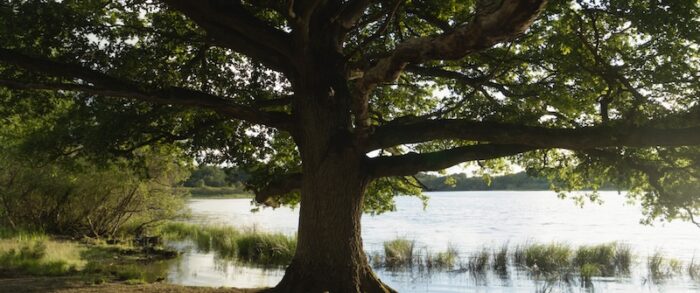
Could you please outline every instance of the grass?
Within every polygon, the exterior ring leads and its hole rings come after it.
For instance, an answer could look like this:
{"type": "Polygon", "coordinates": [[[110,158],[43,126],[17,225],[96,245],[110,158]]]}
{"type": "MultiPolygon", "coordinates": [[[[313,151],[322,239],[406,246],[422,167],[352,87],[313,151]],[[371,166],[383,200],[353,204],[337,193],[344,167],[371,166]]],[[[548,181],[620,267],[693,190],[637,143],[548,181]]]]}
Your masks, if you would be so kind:
{"type": "Polygon", "coordinates": [[[12,233],[2,232],[0,242],[0,277],[55,277],[59,276],[78,277],[89,283],[103,283],[111,281],[123,281],[134,284],[157,281],[165,277],[169,265],[162,259],[172,257],[176,254],[161,249],[153,248],[146,251],[141,248],[128,245],[109,245],[100,240],[86,239],[82,242],[59,240],[38,232],[29,233],[25,232],[18,232],[12,233]]]}
{"type": "Polygon", "coordinates": [[[248,233],[239,237],[236,242],[238,249],[238,255],[241,260],[251,263],[266,265],[289,264],[293,258],[296,248],[296,239],[282,234],[270,234],[248,233]]]}
{"type": "Polygon", "coordinates": [[[81,253],[84,249],[76,243],[52,240],[41,234],[37,233],[35,234],[20,234],[13,237],[0,240],[0,276],[8,277],[11,276],[61,276],[75,273],[85,265],[86,261],[81,258],[81,253]]]}
{"type": "Polygon", "coordinates": [[[471,255],[468,260],[467,267],[468,270],[473,273],[483,274],[487,271],[489,267],[489,263],[490,253],[488,249],[485,247],[471,255]]]}
{"type": "Polygon", "coordinates": [[[508,248],[508,244],[505,244],[501,246],[499,250],[493,252],[493,268],[498,274],[503,275],[507,274],[508,264],[508,254],[509,250],[508,248]]]}
{"type": "Polygon", "coordinates": [[[411,266],[414,262],[414,242],[403,238],[399,238],[391,241],[384,242],[384,251],[385,255],[384,260],[384,265],[391,268],[404,267],[411,266]]]}
{"type": "Polygon", "coordinates": [[[582,275],[599,276],[611,276],[617,273],[629,273],[632,260],[631,250],[629,245],[619,244],[614,242],[611,243],[579,247],[576,251],[573,260],[573,264],[580,270],[582,275]]]}
{"type": "Polygon", "coordinates": [[[665,257],[662,252],[657,251],[647,258],[647,265],[649,272],[650,278],[658,280],[667,278],[677,274],[681,273],[682,269],[682,264],[679,260],[665,257]]]}
{"type": "Polygon", "coordinates": [[[689,264],[687,268],[687,272],[689,276],[692,280],[699,281],[700,281],[700,263],[696,263],[694,257],[689,264]]]}
{"type": "Polygon", "coordinates": [[[238,260],[247,263],[265,266],[283,266],[290,263],[296,249],[296,238],[278,233],[263,233],[252,230],[246,231],[241,231],[231,227],[221,226],[204,226],[175,222],[164,226],[161,231],[165,238],[172,240],[191,240],[196,246],[198,250],[205,252],[214,252],[219,257],[230,260],[238,260]]]}
{"type": "Polygon", "coordinates": [[[599,265],[594,264],[590,263],[584,263],[579,267],[579,271],[582,283],[585,285],[583,286],[589,287],[592,283],[592,279],[594,276],[598,276],[602,274],[602,272],[599,265]]]}
{"type": "Polygon", "coordinates": [[[411,269],[415,268],[433,270],[449,270],[453,268],[457,265],[459,258],[459,251],[453,246],[449,244],[446,250],[435,253],[426,249],[416,250],[414,241],[403,238],[383,242],[384,254],[377,252],[369,254],[370,261],[374,267],[383,267],[390,270],[403,269],[411,269]]]}
{"type": "Polygon", "coordinates": [[[236,187],[211,187],[206,186],[202,187],[181,187],[190,193],[193,198],[205,198],[212,199],[210,198],[221,199],[231,199],[248,198],[252,198],[253,194],[245,191],[240,188],[236,187]]]}
{"type": "Polygon", "coordinates": [[[568,244],[560,243],[543,244],[536,243],[532,244],[527,244],[516,247],[514,253],[514,264],[526,267],[535,272],[543,272],[547,273],[560,271],[569,268],[571,264],[572,249],[568,244]]]}
{"type": "Polygon", "coordinates": [[[431,269],[451,269],[456,265],[459,255],[457,250],[453,245],[449,245],[445,251],[432,254],[434,253],[427,252],[423,261],[426,268],[431,269]]]}

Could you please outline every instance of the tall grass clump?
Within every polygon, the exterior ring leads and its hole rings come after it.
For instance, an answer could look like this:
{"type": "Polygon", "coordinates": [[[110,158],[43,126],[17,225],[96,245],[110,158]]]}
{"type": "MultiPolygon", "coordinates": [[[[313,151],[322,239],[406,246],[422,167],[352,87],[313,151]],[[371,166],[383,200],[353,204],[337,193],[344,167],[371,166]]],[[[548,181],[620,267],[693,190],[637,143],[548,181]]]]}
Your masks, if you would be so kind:
{"type": "Polygon", "coordinates": [[[264,265],[285,265],[290,263],[294,255],[296,248],[296,239],[282,234],[263,234],[251,232],[247,234],[243,235],[236,239],[235,244],[236,245],[239,259],[246,262],[264,265]]]}
{"type": "Polygon", "coordinates": [[[615,260],[614,260],[616,268],[618,271],[618,273],[629,274],[631,269],[634,257],[631,246],[625,243],[617,243],[616,248],[615,260]]]}
{"type": "Polygon", "coordinates": [[[189,240],[193,242],[199,251],[207,252],[212,251],[220,257],[231,260],[238,260],[249,263],[267,266],[276,265],[282,266],[290,263],[296,248],[296,238],[280,234],[263,233],[251,230],[243,232],[231,227],[221,226],[201,226],[183,223],[169,223],[161,229],[162,234],[169,240],[189,240]]]}
{"type": "Polygon", "coordinates": [[[687,268],[687,270],[688,274],[691,279],[696,281],[700,281],[700,263],[696,263],[694,257],[689,264],[687,268]]]}
{"type": "Polygon", "coordinates": [[[647,264],[649,275],[652,279],[662,279],[670,277],[681,272],[682,270],[682,264],[679,260],[675,259],[666,258],[660,251],[656,251],[653,255],[649,256],[647,260],[647,264]]]}
{"type": "Polygon", "coordinates": [[[459,255],[458,251],[453,245],[448,245],[447,250],[433,254],[429,252],[425,255],[424,265],[429,269],[452,269],[457,263],[459,255]]]}
{"type": "Polygon", "coordinates": [[[503,275],[507,274],[508,260],[508,244],[504,244],[497,250],[493,252],[493,267],[494,271],[495,271],[501,275],[503,275]]]}
{"type": "Polygon", "coordinates": [[[524,266],[534,271],[541,272],[553,272],[562,270],[569,267],[572,253],[572,249],[568,244],[560,243],[541,244],[538,243],[534,244],[526,244],[521,246],[517,246],[514,253],[514,261],[516,265],[524,266]]]}
{"type": "Polygon", "coordinates": [[[467,269],[472,273],[483,274],[488,270],[489,264],[490,253],[488,249],[482,247],[482,249],[474,253],[469,257],[467,265],[467,269]]]}
{"type": "Polygon", "coordinates": [[[632,255],[630,246],[625,244],[614,243],[610,243],[579,247],[576,251],[572,262],[576,269],[578,269],[582,284],[587,287],[592,286],[592,278],[596,276],[611,276],[617,274],[630,272],[632,260],[632,255]]]}
{"type": "Polygon", "coordinates": [[[628,245],[622,245],[614,242],[612,243],[579,247],[576,251],[573,260],[573,264],[580,269],[581,273],[596,275],[610,276],[616,273],[624,273],[629,272],[632,259],[631,250],[628,245]]]}
{"type": "Polygon", "coordinates": [[[384,263],[387,267],[394,268],[411,266],[414,262],[414,242],[403,238],[399,238],[393,240],[384,242],[384,250],[385,254],[384,263]]]}

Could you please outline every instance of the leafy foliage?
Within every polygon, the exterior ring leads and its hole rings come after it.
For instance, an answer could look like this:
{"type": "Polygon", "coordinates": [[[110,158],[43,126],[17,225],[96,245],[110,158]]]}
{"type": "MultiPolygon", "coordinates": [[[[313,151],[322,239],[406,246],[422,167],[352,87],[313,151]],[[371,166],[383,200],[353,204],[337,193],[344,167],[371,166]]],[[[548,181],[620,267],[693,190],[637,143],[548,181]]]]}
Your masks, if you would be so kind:
{"type": "MultiPolygon", "coordinates": [[[[570,129],[588,126],[634,126],[656,121],[659,126],[697,126],[700,61],[700,4],[695,0],[672,1],[572,0],[550,2],[538,20],[519,38],[457,60],[442,60],[410,65],[396,81],[379,85],[369,97],[371,126],[376,127],[428,119],[457,119],[570,129]]],[[[143,88],[176,86],[224,97],[229,102],[251,107],[294,94],[291,78],[266,66],[262,62],[219,44],[191,20],[158,1],[126,0],[6,1],[0,4],[0,47],[68,63],[77,63],[118,78],[139,82],[143,88]]],[[[0,138],[2,146],[11,146],[12,137],[39,127],[45,131],[18,147],[47,158],[79,152],[91,157],[127,156],[148,144],[174,144],[207,164],[228,163],[247,171],[246,186],[257,190],[286,174],[301,172],[302,162],[295,139],[289,133],[243,121],[227,119],[214,112],[177,105],[153,105],[144,102],[69,91],[48,92],[0,89],[2,120],[10,125],[0,138]],[[29,114],[44,116],[43,121],[27,121],[29,114]],[[17,125],[34,123],[23,131],[17,125]]],[[[605,147],[592,150],[541,150],[507,159],[524,166],[532,173],[547,177],[558,192],[601,187],[610,182],[644,205],[647,224],[657,219],[693,219],[700,209],[698,172],[700,166],[697,147],[660,147],[649,149],[626,147],[605,147]]],[[[413,38],[447,32],[474,19],[482,1],[373,1],[361,16],[360,25],[349,31],[339,51],[350,67],[363,69],[413,38]]],[[[365,207],[368,212],[392,211],[392,198],[399,194],[420,195],[420,189],[412,178],[382,178],[370,183],[365,207]]],[[[284,7],[270,1],[239,1],[245,11],[270,27],[287,33],[292,25],[284,7]]],[[[381,151],[382,156],[439,151],[477,143],[463,140],[437,140],[428,142],[399,145],[381,151]]],[[[0,67],[1,79],[38,82],[67,82],[75,79],[38,73],[3,63],[0,67]]],[[[277,104],[266,109],[295,115],[294,104],[277,104]]],[[[480,162],[488,169],[502,165],[504,160],[480,162]]],[[[298,192],[281,202],[293,205],[299,202],[298,192]]]]}
{"type": "MultiPolygon", "coordinates": [[[[188,175],[188,162],[179,149],[173,146],[152,146],[142,148],[130,154],[129,159],[111,156],[101,157],[91,156],[55,145],[50,147],[47,141],[56,133],[57,121],[77,106],[69,101],[49,98],[39,109],[36,104],[26,103],[27,108],[22,112],[7,112],[8,123],[0,126],[0,138],[4,143],[0,147],[0,225],[14,229],[39,230],[54,234],[97,237],[110,237],[125,233],[139,233],[159,222],[180,215],[183,208],[185,195],[172,188],[188,175]],[[34,111],[45,111],[43,117],[37,118],[34,111]]],[[[2,107],[4,111],[16,109],[2,107]]]]}

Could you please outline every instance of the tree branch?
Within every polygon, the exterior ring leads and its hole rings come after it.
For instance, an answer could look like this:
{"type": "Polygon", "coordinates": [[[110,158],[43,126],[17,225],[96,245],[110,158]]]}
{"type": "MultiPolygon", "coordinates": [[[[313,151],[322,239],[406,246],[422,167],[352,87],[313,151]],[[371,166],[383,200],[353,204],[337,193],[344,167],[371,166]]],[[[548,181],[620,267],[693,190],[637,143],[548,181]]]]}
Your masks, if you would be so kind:
{"type": "Polygon", "coordinates": [[[273,198],[277,196],[281,196],[300,189],[301,188],[302,174],[300,173],[294,173],[277,179],[273,181],[263,188],[254,191],[255,195],[255,201],[260,204],[271,206],[275,207],[279,205],[273,198]]]}
{"type": "Polygon", "coordinates": [[[344,30],[348,30],[352,29],[362,16],[367,8],[373,3],[369,0],[350,0],[342,7],[340,12],[337,17],[336,21],[344,30]]]}
{"type": "Polygon", "coordinates": [[[286,72],[291,69],[292,57],[291,39],[288,34],[277,29],[249,13],[239,1],[207,0],[190,1],[186,0],[163,0],[169,7],[182,13],[200,26],[216,41],[217,45],[228,48],[241,53],[263,63],[267,66],[275,70],[286,72]]]}
{"type": "Polygon", "coordinates": [[[398,45],[390,55],[379,60],[375,65],[364,72],[363,77],[356,82],[354,108],[357,127],[365,127],[369,124],[366,106],[370,93],[378,84],[395,80],[409,63],[417,64],[433,60],[458,60],[471,53],[491,47],[501,42],[514,38],[525,31],[539,14],[547,0],[502,0],[499,6],[494,9],[477,9],[477,14],[471,22],[460,26],[444,34],[413,39],[398,45]]]}
{"type": "Polygon", "coordinates": [[[78,91],[98,95],[134,99],[156,104],[179,105],[213,110],[226,117],[243,120],[289,131],[292,129],[289,115],[279,112],[268,112],[233,103],[230,99],[217,96],[207,93],[179,87],[168,87],[160,89],[156,89],[124,79],[113,77],[98,71],[83,67],[30,56],[0,47],[0,62],[17,66],[23,69],[56,77],[71,79],[79,79],[81,83],[28,82],[8,80],[0,80],[0,85],[17,89],[59,90],[78,91]]]}
{"type": "Polygon", "coordinates": [[[443,139],[457,139],[504,144],[516,144],[542,148],[560,148],[574,150],[588,149],[601,147],[620,146],[638,147],[700,145],[700,127],[695,125],[683,128],[671,128],[657,127],[665,123],[650,123],[646,126],[632,126],[620,125],[616,126],[612,123],[602,126],[598,126],[566,129],[493,122],[484,122],[455,119],[440,119],[401,124],[390,124],[377,128],[369,140],[368,151],[400,145],[424,142],[443,139]]]}
{"type": "Polygon", "coordinates": [[[371,175],[375,178],[383,177],[402,176],[411,176],[422,171],[437,171],[445,169],[463,162],[479,160],[486,160],[515,155],[536,149],[530,146],[516,145],[485,144],[479,145],[465,146],[447,150],[420,154],[416,153],[411,153],[404,155],[372,158],[368,160],[371,175]]]}

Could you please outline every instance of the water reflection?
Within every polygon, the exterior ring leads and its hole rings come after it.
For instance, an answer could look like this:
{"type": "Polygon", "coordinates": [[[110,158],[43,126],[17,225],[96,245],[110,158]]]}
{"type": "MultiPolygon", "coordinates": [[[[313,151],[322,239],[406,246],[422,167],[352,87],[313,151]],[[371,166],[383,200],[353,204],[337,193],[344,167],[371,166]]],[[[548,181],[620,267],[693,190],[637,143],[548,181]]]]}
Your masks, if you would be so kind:
{"type": "MultiPolygon", "coordinates": [[[[443,251],[450,244],[460,249],[462,258],[480,249],[485,245],[496,248],[505,243],[517,244],[529,241],[544,242],[565,242],[575,246],[620,241],[631,244],[638,258],[630,276],[594,277],[590,285],[585,288],[577,278],[569,276],[534,276],[525,271],[509,268],[507,276],[489,271],[481,276],[462,271],[442,272],[419,270],[391,271],[378,269],[377,273],[382,280],[401,292],[685,292],[700,291],[700,286],[686,276],[677,276],[665,281],[651,282],[645,265],[646,257],[659,249],[676,258],[689,262],[700,249],[700,230],[692,224],[677,222],[651,227],[638,224],[641,215],[639,207],[626,205],[624,198],[613,192],[604,192],[602,197],[606,203],[601,206],[589,204],[582,209],[575,206],[573,202],[557,199],[552,192],[454,192],[450,193],[433,193],[428,207],[425,211],[417,198],[397,198],[397,212],[363,218],[363,238],[368,252],[382,250],[382,242],[399,237],[415,240],[418,248],[434,251],[443,251]]],[[[234,262],[217,260],[213,253],[202,253],[191,249],[171,268],[168,278],[169,282],[197,286],[265,287],[274,285],[283,277],[283,270],[254,268],[238,265],[234,262]]],[[[194,216],[193,222],[223,224],[289,234],[295,234],[298,214],[295,210],[286,208],[250,213],[250,201],[243,199],[224,200],[193,200],[189,205],[194,216]]]]}

